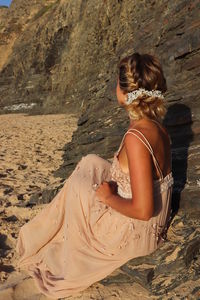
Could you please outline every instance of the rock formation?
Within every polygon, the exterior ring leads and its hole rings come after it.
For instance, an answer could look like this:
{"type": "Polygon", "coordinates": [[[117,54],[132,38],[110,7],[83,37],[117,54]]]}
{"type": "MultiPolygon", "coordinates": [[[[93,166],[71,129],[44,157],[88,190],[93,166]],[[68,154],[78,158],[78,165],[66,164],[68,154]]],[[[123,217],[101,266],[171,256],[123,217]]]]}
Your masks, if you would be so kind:
{"type": "MultiPolygon", "coordinates": [[[[13,0],[9,9],[4,8],[0,9],[0,105],[1,113],[14,110],[12,105],[28,104],[30,109],[20,108],[32,114],[75,112],[79,117],[78,126],[70,143],[66,144],[63,165],[55,172],[55,176],[68,177],[80,158],[88,153],[96,153],[107,159],[112,157],[129,123],[125,113],[117,104],[115,92],[117,73],[117,63],[122,57],[135,51],[156,54],[161,60],[167,80],[168,88],[166,95],[166,105],[168,110],[164,123],[170,134],[172,142],[173,173],[175,181],[173,196],[173,212],[179,211],[180,224],[185,224],[180,231],[180,244],[170,242],[152,257],[147,259],[151,266],[141,272],[134,262],[126,265],[123,269],[132,274],[142,282],[144,277],[152,293],[162,294],[164,290],[175,286],[167,281],[170,271],[175,270],[180,273],[189,265],[193,266],[200,259],[195,258],[200,247],[198,224],[200,209],[200,150],[200,108],[198,104],[200,87],[199,71],[200,63],[200,24],[199,20],[200,6],[197,0],[192,1],[180,0],[175,1],[157,0],[132,1],[128,0],[109,0],[99,1],[67,0],[42,1],[13,0]],[[164,264],[160,263],[165,251],[174,255],[174,263],[164,264]],[[164,274],[167,284],[154,283],[164,274]]],[[[197,279],[187,274],[176,281],[178,285],[189,280],[197,279]]],[[[197,267],[194,267],[192,273],[198,272],[197,267]]]]}

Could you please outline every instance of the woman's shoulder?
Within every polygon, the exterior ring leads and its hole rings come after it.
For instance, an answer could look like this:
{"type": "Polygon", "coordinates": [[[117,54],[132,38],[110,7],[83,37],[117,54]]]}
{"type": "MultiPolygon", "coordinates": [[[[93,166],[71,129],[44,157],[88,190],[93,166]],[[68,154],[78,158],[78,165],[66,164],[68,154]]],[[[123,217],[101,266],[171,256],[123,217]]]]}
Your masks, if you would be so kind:
{"type": "Polygon", "coordinates": [[[152,146],[154,144],[161,139],[165,140],[165,142],[171,143],[171,141],[167,130],[163,124],[157,124],[154,122],[148,122],[150,123],[141,124],[137,124],[133,126],[129,126],[127,132],[131,132],[135,133],[141,138],[142,135],[144,140],[145,137],[152,146]]]}

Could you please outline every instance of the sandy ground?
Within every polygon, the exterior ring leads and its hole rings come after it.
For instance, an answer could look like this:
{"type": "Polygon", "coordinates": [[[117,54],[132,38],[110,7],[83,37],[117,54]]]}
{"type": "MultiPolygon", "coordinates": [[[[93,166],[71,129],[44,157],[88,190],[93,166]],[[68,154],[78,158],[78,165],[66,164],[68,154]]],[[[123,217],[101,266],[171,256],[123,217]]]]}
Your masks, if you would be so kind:
{"type": "Polygon", "coordinates": [[[0,116],[0,205],[0,279],[3,283],[14,270],[15,254],[14,248],[20,226],[33,217],[44,205],[31,208],[25,207],[19,207],[23,202],[27,202],[32,194],[39,192],[50,184],[59,184],[63,179],[53,176],[53,171],[57,170],[62,163],[63,146],[71,140],[72,134],[77,127],[77,119],[75,116],[62,114],[56,115],[47,115],[29,116],[25,114],[6,114],[0,116]]]}
{"type": "MultiPolygon", "coordinates": [[[[31,207],[24,207],[23,203],[27,202],[32,194],[38,192],[52,184],[58,185],[63,179],[54,177],[53,173],[62,163],[63,146],[71,140],[72,134],[77,127],[77,120],[75,116],[62,114],[56,115],[47,115],[29,116],[25,114],[7,114],[5,115],[0,115],[0,208],[0,300],[45,300],[50,299],[40,293],[37,289],[32,278],[25,273],[19,272],[16,268],[17,257],[15,251],[16,241],[20,227],[34,216],[39,211],[43,208],[45,204],[31,207]]],[[[115,283],[104,287],[101,283],[95,283],[83,292],[66,299],[99,300],[112,300],[121,299],[125,300],[172,299],[195,299],[183,296],[189,294],[189,290],[193,286],[193,282],[187,282],[172,292],[166,297],[153,297],[149,295],[147,291],[137,283],[120,285],[115,283]],[[180,297],[180,291],[183,297],[180,297]],[[175,293],[178,292],[179,296],[175,293]]]]}

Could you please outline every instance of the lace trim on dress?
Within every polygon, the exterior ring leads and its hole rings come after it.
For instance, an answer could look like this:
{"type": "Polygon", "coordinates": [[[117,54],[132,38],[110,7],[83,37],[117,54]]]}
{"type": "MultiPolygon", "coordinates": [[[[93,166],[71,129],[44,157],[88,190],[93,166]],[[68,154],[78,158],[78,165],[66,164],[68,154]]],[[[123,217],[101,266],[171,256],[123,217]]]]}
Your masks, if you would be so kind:
{"type": "MultiPolygon", "coordinates": [[[[169,179],[169,180],[162,182],[160,186],[159,185],[158,190],[161,194],[162,193],[167,190],[174,184],[174,181],[173,177],[170,176],[169,179]]],[[[123,190],[120,184],[118,187],[118,194],[123,198],[132,198],[132,193],[128,192],[125,192],[124,189],[123,190]]],[[[167,174],[169,175],[171,174],[167,174]]]]}
{"type": "Polygon", "coordinates": [[[127,191],[127,193],[122,190],[120,186],[118,186],[118,195],[122,197],[122,198],[126,198],[131,199],[132,197],[132,193],[128,193],[127,191]]]}
{"type": "MultiPolygon", "coordinates": [[[[130,180],[129,174],[124,173],[121,169],[117,158],[114,154],[114,156],[110,171],[111,171],[111,179],[118,183],[118,193],[121,197],[126,198],[132,198],[132,196],[130,180]]],[[[162,181],[159,179],[154,180],[154,183],[155,191],[161,193],[165,191],[171,186],[173,185],[174,181],[172,174],[172,172],[171,172],[165,176],[162,181]]]]}

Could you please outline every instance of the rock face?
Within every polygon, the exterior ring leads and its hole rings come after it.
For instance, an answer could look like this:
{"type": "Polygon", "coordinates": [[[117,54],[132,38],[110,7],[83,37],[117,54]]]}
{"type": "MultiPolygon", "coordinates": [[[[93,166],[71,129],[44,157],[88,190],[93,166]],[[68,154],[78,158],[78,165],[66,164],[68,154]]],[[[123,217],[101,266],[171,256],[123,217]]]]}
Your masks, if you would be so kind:
{"type": "MultiPolygon", "coordinates": [[[[96,1],[70,0],[39,1],[13,0],[10,9],[0,9],[0,96],[0,107],[2,113],[14,110],[12,105],[26,104],[33,108],[26,110],[33,114],[68,112],[74,112],[79,116],[78,127],[73,136],[72,141],[65,146],[64,162],[60,169],[55,171],[55,176],[61,176],[65,178],[70,175],[75,166],[82,156],[88,153],[96,153],[107,159],[112,157],[128,124],[128,119],[124,111],[118,106],[115,93],[117,74],[117,62],[123,57],[135,51],[156,54],[161,60],[168,85],[168,91],[166,95],[166,105],[168,110],[164,123],[170,134],[172,142],[173,174],[175,181],[173,196],[173,211],[184,211],[192,218],[186,219],[191,221],[195,213],[200,212],[200,142],[200,105],[198,104],[200,88],[199,70],[200,64],[200,25],[199,21],[200,5],[198,0],[191,1],[181,0],[174,1],[154,0],[147,1],[113,0],[96,1]]],[[[199,241],[195,239],[195,247],[199,248],[199,241]]],[[[152,277],[150,269],[148,279],[152,277]]]]}

